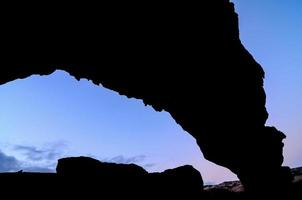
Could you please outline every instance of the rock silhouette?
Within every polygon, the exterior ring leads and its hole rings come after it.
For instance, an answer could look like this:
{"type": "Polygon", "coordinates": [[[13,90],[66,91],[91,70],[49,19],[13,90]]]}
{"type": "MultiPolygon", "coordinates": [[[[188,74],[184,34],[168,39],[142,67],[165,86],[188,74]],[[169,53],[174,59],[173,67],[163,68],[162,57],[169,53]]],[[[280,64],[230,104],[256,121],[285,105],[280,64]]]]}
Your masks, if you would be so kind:
{"type": "MultiPolygon", "coordinates": [[[[53,199],[65,199],[76,198],[93,199],[97,197],[104,198],[121,198],[126,199],[130,198],[134,199],[155,198],[166,197],[171,198],[204,199],[224,199],[228,198],[235,199],[249,199],[250,195],[244,191],[242,185],[239,181],[227,182],[218,185],[204,186],[202,178],[199,172],[191,166],[188,165],[166,170],[160,173],[149,173],[139,166],[132,164],[124,164],[106,163],[87,157],[72,157],[70,158],[64,158],[59,160],[57,166],[57,173],[29,173],[21,171],[14,173],[0,173],[0,179],[1,195],[5,197],[16,198],[21,198],[40,199],[45,197],[53,199]]],[[[290,193],[286,197],[295,197],[301,194],[302,189],[301,168],[291,169],[295,179],[289,189],[290,193]]],[[[261,182],[266,180],[258,180],[259,187],[262,187],[261,182]]],[[[270,185],[266,185],[270,190],[270,185]]]]}
{"type": "Polygon", "coordinates": [[[48,75],[57,70],[64,70],[77,79],[86,78],[94,83],[115,91],[130,98],[142,99],[146,105],[150,105],[157,111],[167,111],[183,129],[195,138],[205,158],[236,173],[248,191],[281,191],[291,180],[289,169],[281,167],[283,160],[282,153],[284,134],[273,127],[264,126],[268,116],[265,106],[266,99],[263,87],[264,71],[240,42],[238,24],[238,17],[234,10],[234,5],[227,0],[210,0],[191,4],[187,3],[162,3],[158,5],[141,3],[140,5],[123,4],[113,5],[104,4],[87,8],[81,4],[82,14],[60,7],[56,8],[56,15],[44,11],[32,16],[27,13],[18,12],[22,17],[7,23],[15,26],[3,26],[1,65],[0,72],[0,85],[19,78],[25,78],[33,74],[48,75]],[[265,179],[265,186],[259,187],[256,181],[265,179]]]}
{"type": "Polygon", "coordinates": [[[130,194],[141,193],[149,193],[160,194],[158,193],[182,194],[187,193],[200,195],[203,187],[203,181],[199,172],[191,166],[184,166],[167,170],[161,173],[149,173],[142,168],[134,164],[124,164],[106,163],[87,157],[73,157],[71,158],[66,158],[58,160],[57,171],[57,175],[61,177],[70,184],[74,183],[76,179],[87,180],[88,184],[86,185],[81,185],[80,189],[84,187],[91,188],[102,185],[102,189],[111,191],[113,187],[117,191],[123,191],[130,194]]]}
{"type": "Polygon", "coordinates": [[[94,176],[105,177],[112,176],[121,177],[125,176],[129,177],[142,176],[146,175],[147,173],[144,169],[136,165],[132,164],[127,165],[127,164],[104,163],[92,158],[86,157],[73,157],[71,158],[64,158],[59,160],[56,170],[58,175],[69,176],[82,176],[86,177],[91,176],[96,177],[94,176]]]}
{"type": "MultiPolygon", "coordinates": [[[[204,188],[204,196],[213,198],[218,197],[226,198],[225,197],[237,198],[241,199],[244,197],[250,197],[245,192],[242,183],[239,181],[228,181],[230,182],[226,182],[216,185],[206,185],[204,188]]],[[[300,167],[301,168],[296,168],[290,169],[290,170],[294,177],[294,181],[292,183],[288,189],[287,187],[287,193],[282,194],[287,196],[280,196],[280,192],[279,194],[277,192],[270,195],[272,196],[269,197],[274,197],[277,193],[279,198],[282,197],[289,199],[293,198],[293,199],[302,194],[302,168],[300,167]]],[[[262,180],[258,180],[258,186],[262,188],[265,184],[269,190],[271,188],[270,187],[267,183],[263,183],[264,179],[262,180]]],[[[261,194],[266,194],[265,192],[261,194]]],[[[264,197],[266,196],[261,195],[264,197]]]]}
{"type": "Polygon", "coordinates": [[[119,198],[135,198],[139,199],[153,197],[177,197],[179,195],[184,195],[188,197],[202,196],[203,181],[199,172],[191,166],[182,166],[174,169],[170,169],[160,173],[149,173],[139,166],[132,164],[124,164],[106,163],[87,157],[73,157],[69,158],[59,159],[57,167],[57,173],[27,173],[22,171],[14,173],[0,173],[0,183],[2,195],[9,195],[10,198],[17,197],[31,198],[36,195],[39,197],[47,195],[48,198],[77,198],[81,197],[86,199],[89,198],[93,199],[98,196],[102,197],[119,198]]]}

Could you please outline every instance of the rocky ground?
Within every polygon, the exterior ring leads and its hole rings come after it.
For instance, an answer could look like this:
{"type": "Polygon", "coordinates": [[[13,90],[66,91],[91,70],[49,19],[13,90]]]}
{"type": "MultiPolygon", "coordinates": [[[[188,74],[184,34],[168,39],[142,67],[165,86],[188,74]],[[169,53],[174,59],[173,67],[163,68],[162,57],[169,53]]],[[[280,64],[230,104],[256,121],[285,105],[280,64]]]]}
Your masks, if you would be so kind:
{"type": "MultiPolygon", "coordinates": [[[[209,194],[211,196],[224,196],[222,195],[231,196],[245,196],[244,189],[244,188],[240,181],[227,181],[229,182],[224,182],[220,184],[216,185],[205,185],[204,188],[204,192],[209,194]]],[[[294,179],[292,185],[289,190],[290,190],[289,194],[290,196],[294,196],[302,193],[302,167],[297,167],[299,168],[294,168],[291,170],[294,177],[294,179]]]]}

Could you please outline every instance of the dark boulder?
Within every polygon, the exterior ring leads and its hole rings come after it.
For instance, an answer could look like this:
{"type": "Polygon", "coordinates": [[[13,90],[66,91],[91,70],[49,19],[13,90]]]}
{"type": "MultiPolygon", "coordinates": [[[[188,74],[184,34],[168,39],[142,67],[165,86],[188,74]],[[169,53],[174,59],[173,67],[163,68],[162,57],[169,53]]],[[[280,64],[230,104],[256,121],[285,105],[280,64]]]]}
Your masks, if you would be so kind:
{"type": "Polygon", "coordinates": [[[173,191],[177,191],[199,193],[203,190],[203,181],[202,176],[201,176],[199,171],[198,171],[194,168],[192,166],[186,165],[187,166],[183,166],[173,169],[169,169],[161,173],[153,173],[149,174],[149,181],[153,186],[159,190],[163,190],[165,191],[170,190],[171,192],[173,191]]]}
{"type": "Polygon", "coordinates": [[[95,177],[99,178],[100,177],[132,177],[130,178],[147,175],[149,173],[143,169],[143,168],[134,164],[122,164],[110,163],[102,162],[92,158],[88,157],[72,157],[66,158],[59,159],[56,169],[58,175],[67,176],[85,176],[90,178],[95,177]]]}
{"type": "Polygon", "coordinates": [[[155,194],[163,193],[172,195],[176,193],[189,195],[196,194],[200,195],[203,188],[203,181],[199,172],[191,166],[184,166],[173,169],[167,170],[161,173],[148,173],[142,168],[134,164],[124,164],[106,163],[87,157],[72,157],[70,158],[63,158],[58,161],[57,170],[58,175],[66,185],[72,188],[77,188],[80,190],[86,189],[87,190],[101,190],[104,192],[113,191],[122,191],[131,194],[135,194],[145,192],[155,194]]]}

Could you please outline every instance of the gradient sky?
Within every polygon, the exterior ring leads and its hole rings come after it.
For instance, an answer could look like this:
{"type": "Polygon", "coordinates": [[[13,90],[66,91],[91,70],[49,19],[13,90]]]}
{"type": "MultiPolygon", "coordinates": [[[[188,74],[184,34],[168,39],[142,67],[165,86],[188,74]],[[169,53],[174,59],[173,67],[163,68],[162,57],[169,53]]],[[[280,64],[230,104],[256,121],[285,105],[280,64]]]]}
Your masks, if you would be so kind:
{"type": "Polygon", "coordinates": [[[285,165],[296,166],[302,166],[302,54],[302,1],[298,0],[233,0],[240,17],[240,33],[241,39],[246,48],[251,52],[254,57],[262,66],[266,72],[265,85],[267,96],[267,108],[270,115],[267,124],[276,126],[279,129],[286,133],[287,137],[285,141],[285,165]]]}
{"type": "MultiPolygon", "coordinates": [[[[232,180],[237,178],[227,170],[205,161],[193,138],[181,129],[166,112],[157,113],[150,107],[145,107],[142,101],[120,96],[115,92],[94,85],[86,80],[77,81],[64,72],[58,71],[52,75],[46,77],[34,76],[25,80],[17,80],[0,87],[0,171],[15,171],[21,169],[29,171],[53,171],[56,164],[56,159],[66,156],[88,155],[104,161],[127,163],[134,162],[144,167],[149,171],[160,171],[186,164],[194,165],[202,173],[204,180],[208,183],[216,183],[227,180],[232,180]]],[[[302,58],[299,54],[302,50],[302,1],[298,0],[232,0],[236,5],[236,9],[240,16],[241,39],[246,47],[263,67],[266,72],[265,86],[267,94],[267,107],[270,114],[268,125],[274,125],[287,134],[285,153],[285,164],[292,166],[302,166],[302,139],[301,135],[302,127],[302,58]]]]}

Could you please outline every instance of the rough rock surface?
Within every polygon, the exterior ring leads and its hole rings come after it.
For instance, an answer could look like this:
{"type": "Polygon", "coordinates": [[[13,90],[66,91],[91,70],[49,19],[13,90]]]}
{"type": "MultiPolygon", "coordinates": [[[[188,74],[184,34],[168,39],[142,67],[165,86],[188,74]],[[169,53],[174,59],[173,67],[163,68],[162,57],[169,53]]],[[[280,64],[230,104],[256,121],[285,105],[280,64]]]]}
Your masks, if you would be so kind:
{"type": "Polygon", "coordinates": [[[293,177],[294,175],[294,183],[296,183],[302,185],[302,167],[300,167],[292,169],[293,177]]]}
{"type": "MultiPolygon", "coordinates": [[[[216,185],[205,185],[204,187],[205,195],[206,193],[208,197],[227,197],[225,196],[234,197],[239,197],[237,198],[245,197],[249,197],[250,194],[248,194],[244,191],[244,187],[240,181],[229,181],[216,185]]],[[[302,167],[298,167],[300,168],[294,168],[290,170],[294,178],[291,184],[290,183],[287,189],[283,188],[286,192],[282,193],[281,194],[281,196],[277,196],[281,193],[276,192],[269,195],[279,197],[285,197],[289,199],[294,198],[301,195],[302,193],[302,167]]],[[[259,187],[263,187],[263,185],[267,185],[266,186],[269,191],[270,187],[267,183],[264,184],[262,183],[266,181],[264,179],[262,180],[258,180],[258,185],[259,187]]],[[[266,194],[265,192],[262,194],[266,194]]]]}
{"type": "Polygon", "coordinates": [[[244,190],[243,186],[240,181],[227,181],[229,182],[224,182],[220,184],[216,185],[206,185],[204,188],[205,191],[212,192],[235,192],[239,193],[244,192],[244,190]]]}
{"type": "Polygon", "coordinates": [[[264,127],[268,114],[265,107],[265,93],[263,87],[264,71],[243,46],[239,40],[238,18],[233,5],[229,0],[209,0],[196,3],[150,4],[105,4],[87,7],[81,4],[80,12],[61,5],[50,12],[45,11],[36,13],[25,9],[12,11],[9,16],[22,15],[2,24],[0,85],[19,78],[25,78],[33,74],[48,75],[57,70],[64,70],[77,79],[85,78],[128,97],[140,99],[158,111],[165,110],[190,134],[195,138],[206,159],[225,167],[236,173],[247,189],[251,191],[258,189],[257,180],[266,179],[266,183],[274,188],[282,188],[290,180],[288,171],[280,167],[283,161],[282,151],[284,134],[272,127],[264,127]]]}

